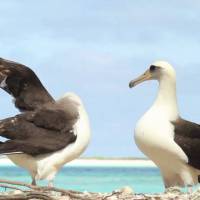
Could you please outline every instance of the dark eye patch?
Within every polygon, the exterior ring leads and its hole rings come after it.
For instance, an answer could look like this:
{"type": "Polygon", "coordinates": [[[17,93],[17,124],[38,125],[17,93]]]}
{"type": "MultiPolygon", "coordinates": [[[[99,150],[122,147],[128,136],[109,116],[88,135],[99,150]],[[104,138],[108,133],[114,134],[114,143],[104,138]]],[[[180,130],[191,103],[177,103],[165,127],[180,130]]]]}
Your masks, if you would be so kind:
{"type": "Polygon", "coordinates": [[[151,65],[150,67],[150,71],[153,72],[156,70],[157,70],[158,67],[154,65],[151,65]]]}

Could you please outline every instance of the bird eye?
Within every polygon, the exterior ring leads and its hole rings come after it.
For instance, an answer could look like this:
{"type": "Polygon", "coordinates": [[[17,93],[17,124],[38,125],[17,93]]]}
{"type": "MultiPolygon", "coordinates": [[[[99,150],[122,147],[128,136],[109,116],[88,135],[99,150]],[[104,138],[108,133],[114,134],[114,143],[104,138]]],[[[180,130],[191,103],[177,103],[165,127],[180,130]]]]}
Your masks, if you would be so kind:
{"type": "Polygon", "coordinates": [[[156,70],[158,68],[156,66],[152,65],[150,67],[150,71],[152,72],[156,70]]]}

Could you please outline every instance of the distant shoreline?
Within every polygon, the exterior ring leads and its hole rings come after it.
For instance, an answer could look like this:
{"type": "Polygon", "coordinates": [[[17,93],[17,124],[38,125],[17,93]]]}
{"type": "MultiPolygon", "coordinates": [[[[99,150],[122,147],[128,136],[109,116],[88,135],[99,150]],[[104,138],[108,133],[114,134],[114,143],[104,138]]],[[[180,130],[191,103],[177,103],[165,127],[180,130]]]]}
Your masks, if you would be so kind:
{"type": "MultiPolygon", "coordinates": [[[[66,164],[65,167],[156,167],[154,163],[151,161],[144,158],[145,159],[139,158],[140,159],[134,158],[94,158],[79,158],[81,159],[77,159],[71,162],[66,164]]],[[[8,158],[4,157],[3,157],[1,158],[0,159],[0,167],[3,166],[15,166],[8,158]]]]}
{"type": "Polygon", "coordinates": [[[137,157],[139,158],[135,157],[102,157],[98,156],[100,157],[96,156],[98,157],[80,157],[79,160],[142,160],[147,161],[150,159],[143,157],[145,158],[141,158],[137,157]]]}

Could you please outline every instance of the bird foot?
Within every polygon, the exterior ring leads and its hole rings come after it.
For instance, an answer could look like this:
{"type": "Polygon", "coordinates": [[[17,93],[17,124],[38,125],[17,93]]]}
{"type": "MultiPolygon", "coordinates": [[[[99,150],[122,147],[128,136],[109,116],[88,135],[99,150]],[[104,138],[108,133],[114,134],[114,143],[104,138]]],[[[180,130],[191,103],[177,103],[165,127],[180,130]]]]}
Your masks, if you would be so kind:
{"type": "Polygon", "coordinates": [[[192,194],[193,192],[193,187],[191,186],[187,186],[188,194],[192,194]]]}
{"type": "Polygon", "coordinates": [[[33,179],[31,184],[34,186],[36,186],[36,182],[35,179],[33,179]]]}
{"type": "Polygon", "coordinates": [[[49,181],[48,183],[48,187],[51,188],[53,187],[53,181],[49,181]]]}

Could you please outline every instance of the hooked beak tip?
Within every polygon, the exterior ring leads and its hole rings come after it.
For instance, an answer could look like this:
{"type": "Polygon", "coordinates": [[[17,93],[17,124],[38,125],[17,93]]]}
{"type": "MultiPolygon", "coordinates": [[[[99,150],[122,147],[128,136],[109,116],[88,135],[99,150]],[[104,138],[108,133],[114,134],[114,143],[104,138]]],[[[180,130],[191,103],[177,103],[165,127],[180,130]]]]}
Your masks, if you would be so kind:
{"type": "Polygon", "coordinates": [[[133,81],[132,80],[129,84],[129,87],[130,89],[134,87],[135,85],[133,81]]]}
{"type": "Polygon", "coordinates": [[[152,75],[148,69],[146,72],[137,78],[133,80],[129,83],[129,87],[132,88],[141,83],[148,80],[152,80],[152,75]]]}

